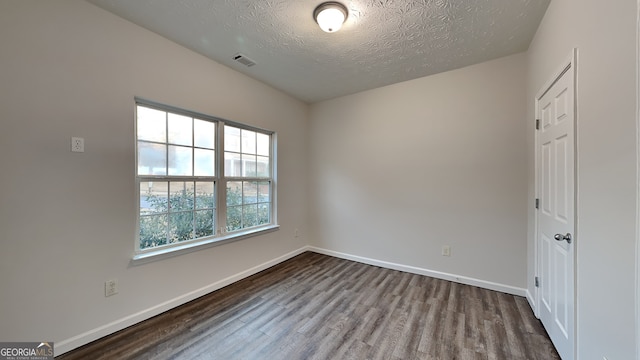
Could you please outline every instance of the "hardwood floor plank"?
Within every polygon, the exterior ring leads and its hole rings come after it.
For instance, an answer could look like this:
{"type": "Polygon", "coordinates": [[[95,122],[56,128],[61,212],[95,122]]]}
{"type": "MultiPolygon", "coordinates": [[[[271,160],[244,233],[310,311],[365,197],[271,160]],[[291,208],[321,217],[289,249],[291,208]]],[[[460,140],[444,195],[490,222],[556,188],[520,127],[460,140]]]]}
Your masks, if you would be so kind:
{"type": "Polygon", "coordinates": [[[483,331],[484,321],[482,313],[482,301],[478,298],[471,298],[467,300],[468,305],[465,309],[465,347],[477,354],[487,354],[486,343],[485,332],[483,331]]]}
{"type": "Polygon", "coordinates": [[[429,299],[426,315],[426,320],[427,325],[422,333],[418,346],[418,351],[432,356],[435,351],[435,347],[437,344],[439,339],[437,337],[440,332],[440,328],[442,325],[441,321],[436,320],[439,315],[442,311],[440,308],[441,301],[434,301],[433,299],[429,299]]]}
{"type": "Polygon", "coordinates": [[[409,310],[407,314],[407,318],[406,322],[401,330],[401,335],[398,343],[394,350],[394,356],[403,359],[408,359],[413,357],[417,352],[418,346],[420,339],[419,335],[422,333],[426,325],[421,315],[425,310],[425,303],[423,302],[414,300],[409,306],[409,310]]]}
{"type": "Polygon", "coordinates": [[[420,360],[487,359],[559,359],[542,325],[533,315],[526,299],[475,287],[307,252],[243,280],[152,318],[58,357],[64,360],[87,359],[252,359],[266,360],[349,359],[420,360]]]}

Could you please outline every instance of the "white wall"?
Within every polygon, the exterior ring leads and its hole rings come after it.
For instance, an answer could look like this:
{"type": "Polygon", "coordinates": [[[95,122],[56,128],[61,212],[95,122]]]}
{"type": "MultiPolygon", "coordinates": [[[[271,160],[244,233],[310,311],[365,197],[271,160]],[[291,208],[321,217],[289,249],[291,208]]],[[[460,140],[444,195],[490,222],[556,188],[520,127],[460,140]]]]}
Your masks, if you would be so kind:
{"type": "Polygon", "coordinates": [[[314,104],[311,109],[311,188],[313,245],[327,250],[467,277],[524,289],[526,285],[526,207],[525,88],[525,55],[519,54],[477,65],[314,104]],[[440,256],[443,243],[451,246],[452,257],[440,256]]]}
{"type": "MultiPolygon", "coordinates": [[[[635,262],[637,161],[636,156],[636,0],[603,1],[599,0],[553,0],[528,51],[527,106],[529,119],[534,116],[534,98],[536,93],[570,54],[572,48],[578,47],[577,128],[578,193],[576,250],[577,254],[577,340],[578,359],[634,359],[638,335],[635,331],[635,262]]],[[[533,164],[533,132],[530,127],[526,130],[529,168],[529,208],[532,208],[534,191],[533,164]]],[[[532,292],[534,242],[532,226],[528,232],[528,288],[532,292]]],[[[530,211],[528,220],[532,223],[533,215],[530,211]]]]}
{"type": "Polygon", "coordinates": [[[69,348],[90,338],[81,336],[101,326],[120,326],[111,323],[171,300],[182,298],[230,276],[237,274],[296,250],[307,244],[307,182],[306,178],[308,105],[188,50],[81,0],[0,0],[0,9],[0,225],[0,340],[5,341],[54,341],[69,348]],[[279,209],[280,231],[138,266],[130,265],[134,245],[136,209],[134,171],[134,95],[203,113],[274,130],[278,133],[279,209]],[[104,298],[104,281],[111,278],[119,279],[120,294],[104,298]],[[85,137],[86,152],[81,154],[70,152],[70,136],[85,137]],[[294,228],[299,228],[302,236],[293,238],[294,228]]]}

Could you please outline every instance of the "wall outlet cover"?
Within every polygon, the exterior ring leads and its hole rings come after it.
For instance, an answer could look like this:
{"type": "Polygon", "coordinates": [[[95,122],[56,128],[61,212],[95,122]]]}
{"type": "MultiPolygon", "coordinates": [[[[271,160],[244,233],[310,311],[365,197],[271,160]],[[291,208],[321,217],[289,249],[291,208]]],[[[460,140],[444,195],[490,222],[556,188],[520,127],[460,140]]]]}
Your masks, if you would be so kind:
{"type": "Polygon", "coordinates": [[[74,152],[84,152],[84,138],[78,137],[72,137],[71,140],[71,151],[74,152]]]}
{"type": "Polygon", "coordinates": [[[118,293],[117,283],[117,279],[110,279],[112,280],[107,280],[105,283],[105,297],[108,297],[114,295],[118,293]]]}

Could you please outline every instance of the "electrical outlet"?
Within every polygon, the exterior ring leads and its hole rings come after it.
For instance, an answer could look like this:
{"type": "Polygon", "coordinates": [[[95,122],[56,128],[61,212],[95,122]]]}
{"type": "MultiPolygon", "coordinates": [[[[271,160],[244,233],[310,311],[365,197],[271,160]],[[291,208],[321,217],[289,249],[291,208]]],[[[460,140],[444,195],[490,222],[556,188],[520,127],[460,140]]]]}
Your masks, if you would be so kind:
{"type": "Polygon", "coordinates": [[[84,152],[84,138],[78,137],[72,137],[71,140],[71,151],[74,152],[84,152]]]}
{"type": "Polygon", "coordinates": [[[294,231],[294,237],[297,238],[299,237],[299,231],[300,230],[296,229],[294,231]]]}
{"type": "Polygon", "coordinates": [[[447,257],[451,256],[451,249],[449,245],[443,245],[442,248],[442,256],[447,256],[447,257]]]}
{"type": "Polygon", "coordinates": [[[105,297],[108,297],[114,295],[118,293],[117,283],[117,279],[113,279],[111,280],[107,280],[105,283],[105,297]]]}

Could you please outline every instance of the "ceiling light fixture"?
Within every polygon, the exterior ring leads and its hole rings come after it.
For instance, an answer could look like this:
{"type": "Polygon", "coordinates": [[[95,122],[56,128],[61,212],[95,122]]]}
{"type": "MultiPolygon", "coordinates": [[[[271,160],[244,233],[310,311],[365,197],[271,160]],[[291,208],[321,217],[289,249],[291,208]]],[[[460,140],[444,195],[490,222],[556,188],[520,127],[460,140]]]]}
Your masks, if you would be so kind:
{"type": "Polygon", "coordinates": [[[326,32],[331,33],[338,31],[342,26],[348,15],[348,10],[344,5],[338,2],[325,2],[316,7],[313,14],[316,21],[322,30],[326,32]]]}

